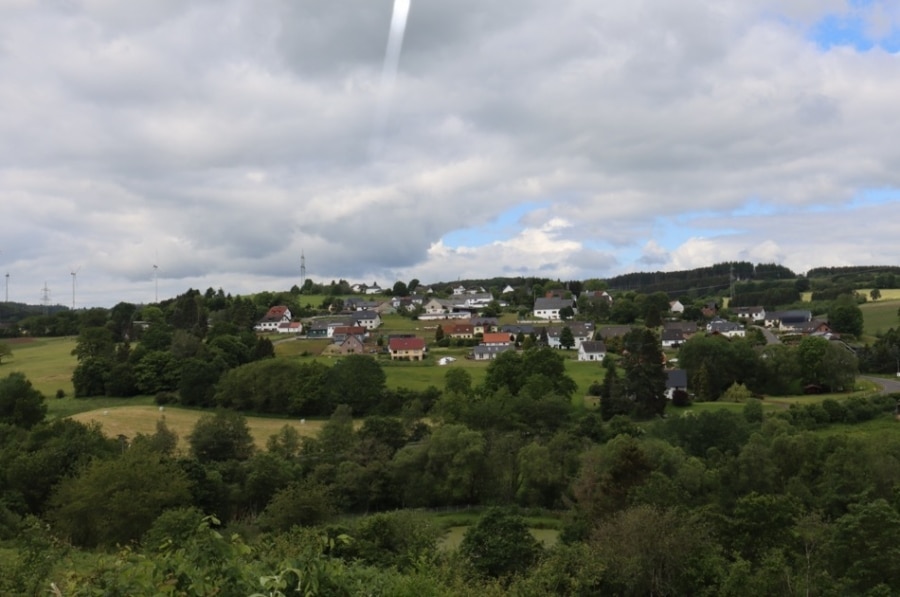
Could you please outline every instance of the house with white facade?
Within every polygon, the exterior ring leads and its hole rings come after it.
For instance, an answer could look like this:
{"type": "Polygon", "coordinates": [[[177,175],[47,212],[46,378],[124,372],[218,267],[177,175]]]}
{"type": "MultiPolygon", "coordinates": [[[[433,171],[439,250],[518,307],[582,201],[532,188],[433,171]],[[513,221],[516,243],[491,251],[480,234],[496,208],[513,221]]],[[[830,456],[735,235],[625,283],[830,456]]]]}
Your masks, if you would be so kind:
{"type": "Polygon", "coordinates": [[[575,301],[571,299],[555,298],[538,298],[535,300],[533,313],[535,318],[550,320],[561,320],[560,311],[568,306],[573,309],[573,312],[578,313],[575,309],[575,301]]]}
{"type": "Polygon", "coordinates": [[[578,349],[578,361],[597,361],[602,362],[607,354],[607,350],[604,342],[600,341],[586,341],[581,343],[578,349]]]}
{"type": "Polygon", "coordinates": [[[368,311],[360,311],[353,314],[352,317],[355,325],[363,327],[369,330],[375,329],[382,325],[383,321],[381,317],[377,311],[372,310],[368,311]]]}
{"type": "Polygon", "coordinates": [[[255,331],[266,332],[277,332],[281,323],[290,323],[292,315],[288,307],[284,306],[274,306],[269,309],[265,315],[254,327],[255,331]]]}
{"type": "Polygon", "coordinates": [[[707,324],[706,328],[707,334],[719,334],[730,338],[735,337],[745,337],[745,328],[740,324],[728,321],[721,318],[714,318],[707,324]]]}
{"type": "Polygon", "coordinates": [[[764,322],[766,319],[766,309],[762,306],[755,306],[751,307],[736,307],[730,309],[732,313],[740,319],[758,322],[764,322]]]}

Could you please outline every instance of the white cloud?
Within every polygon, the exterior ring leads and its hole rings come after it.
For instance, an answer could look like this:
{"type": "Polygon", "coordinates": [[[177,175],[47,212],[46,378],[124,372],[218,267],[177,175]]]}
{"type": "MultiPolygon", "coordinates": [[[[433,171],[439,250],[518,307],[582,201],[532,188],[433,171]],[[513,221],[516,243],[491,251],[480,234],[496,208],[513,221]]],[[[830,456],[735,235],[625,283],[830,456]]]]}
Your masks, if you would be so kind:
{"type": "MultiPolygon", "coordinates": [[[[837,48],[823,53],[807,34],[822,16],[847,12],[844,0],[720,0],[650,0],[601,6],[588,0],[432,3],[413,0],[394,90],[378,153],[370,152],[392,1],[322,3],[226,1],[140,1],[85,0],[68,3],[6,2],[0,10],[0,251],[0,264],[16,281],[14,300],[37,301],[42,283],[65,287],[72,262],[84,262],[84,286],[98,304],[146,299],[150,268],[159,253],[161,295],[207,284],[237,293],[296,283],[302,249],[312,278],[449,280],[466,275],[536,274],[567,278],[603,276],[645,267],[690,268],[725,259],[775,260],[800,270],[824,264],[894,262],[900,246],[883,213],[851,203],[864,190],[900,188],[900,104],[900,62],[887,52],[837,48]],[[453,249],[439,241],[451,231],[478,227],[525,203],[545,206],[521,217],[521,231],[506,240],[453,249]],[[677,223],[680,241],[658,239],[660,221],[677,223]],[[770,215],[757,218],[746,205],[764,206],[770,215]]],[[[889,35],[899,20],[894,4],[877,1],[863,11],[873,37],[889,35]]]]}

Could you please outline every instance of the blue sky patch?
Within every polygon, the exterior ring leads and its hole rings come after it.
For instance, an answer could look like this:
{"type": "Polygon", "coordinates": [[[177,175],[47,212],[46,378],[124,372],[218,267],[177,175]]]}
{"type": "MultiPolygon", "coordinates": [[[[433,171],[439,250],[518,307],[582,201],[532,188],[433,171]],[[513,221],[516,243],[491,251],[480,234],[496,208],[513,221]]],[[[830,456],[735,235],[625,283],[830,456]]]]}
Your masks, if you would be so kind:
{"type": "Polygon", "coordinates": [[[871,0],[848,0],[845,12],[838,14],[829,14],[817,22],[810,30],[809,36],[822,50],[829,50],[836,47],[852,47],[861,52],[869,51],[877,47],[889,52],[900,52],[900,26],[896,23],[892,23],[890,30],[884,35],[873,37],[867,19],[873,17],[877,11],[882,10],[878,2],[871,0]]]}
{"type": "Polygon", "coordinates": [[[531,202],[518,205],[497,216],[481,225],[455,230],[444,235],[442,239],[444,244],[451,248],[484,246],[493,242],[507,240],[521,232],[524,227],[521,222],[523,217],[531,212],[549,207],[551,202],[531,202]]]}

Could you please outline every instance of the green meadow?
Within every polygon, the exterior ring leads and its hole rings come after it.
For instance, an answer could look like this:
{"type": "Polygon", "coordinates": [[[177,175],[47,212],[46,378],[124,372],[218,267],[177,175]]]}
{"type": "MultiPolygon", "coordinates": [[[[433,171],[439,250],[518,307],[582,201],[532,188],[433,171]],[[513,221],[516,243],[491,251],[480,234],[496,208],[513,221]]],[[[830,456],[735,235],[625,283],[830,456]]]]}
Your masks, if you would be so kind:
{"type": "MultiPolygon", "coordinates": [[[[885,299],[883,298],[877,301],[870,301],[860,306],[862,312],[864,317],[864,335],[873,337],[890,329],[900,327],[900,316],[898,316],[898,309],[900,309],[900,298],[896,299],[885,299]]],[[[885,289],[884,293],[891,292],[885,289]]]]}
{"type": "Polygon", "coordinates": [[[5,376],[12,372],[17,371],[23,372],[36,388],[49,398],[55,396],[58,390],[63,390],[68,397],[74,393],[71,378],[77,362],[71,353],[75,346],[74,336],[64,338],[18,338],[4,341],[12,350],[13,354],[0,365],[0,375],[5,376]]]}

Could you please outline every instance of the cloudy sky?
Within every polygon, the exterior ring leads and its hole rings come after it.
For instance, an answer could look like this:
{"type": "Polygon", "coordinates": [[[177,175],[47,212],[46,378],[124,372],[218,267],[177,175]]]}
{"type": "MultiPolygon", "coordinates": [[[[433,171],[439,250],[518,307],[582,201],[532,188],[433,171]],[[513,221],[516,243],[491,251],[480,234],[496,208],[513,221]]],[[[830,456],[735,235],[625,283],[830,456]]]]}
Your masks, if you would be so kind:
{"type": "Polygon", "coordinates": [[[642,0],[614,3],[591,0],[409,0],[343,0],[0,0],[0,276],[8,272],[9,300],[38,304],[45,282],[55,303],[72,304],[72,272],[76,270],[78,307],[154,300],[153,265],[158,265],[160,300],[192,288],[221,287],[233,294],[286,289],[299,281],[301,251],[306,257],[307,276],[317,281],[453,280],[467,277],[534,274],[566,279],[608,276],[629,271],[686,269],[732,259],[781,263],[799,272],[821,265],[897,264],[900,253],[900,2],[894,0],[642,0]]]}

